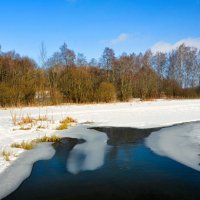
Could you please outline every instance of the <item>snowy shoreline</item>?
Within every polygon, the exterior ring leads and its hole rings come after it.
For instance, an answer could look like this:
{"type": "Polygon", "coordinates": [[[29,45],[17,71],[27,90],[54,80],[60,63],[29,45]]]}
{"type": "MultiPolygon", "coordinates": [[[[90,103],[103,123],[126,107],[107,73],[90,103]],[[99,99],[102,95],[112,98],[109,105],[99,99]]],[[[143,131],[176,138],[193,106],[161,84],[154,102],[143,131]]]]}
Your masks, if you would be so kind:
{"type": "MultiPolygon", "coordinates": [[[[11,149],[10,145],[16,142],[19,142],[36,139],[45,135],[49,136],[55,133],[57,133],[56,128],[61,120],[67,116],[77,119],[78,123],[93,123],[94,126],[104,126],[123,127],[146,128],[151,128],[168,126],[181,123],[195,121],[200,121],[200,100],[157,100],[155,101],[145,102],[135,101],[124,103],[102,104],[58,106],[38,108],[37,107],[27,108],[10,109],[6,110],[0,109],[0,151],[5,150],[11,151],[17,156],[24,151],[23,150],[17,149],[11,149]],[[47,126],[42,129],[38,129],[34,128],[30,130],[17,130],[12,121],[11,112],[13,113],[18,117],[29,115],[31,117],[46,116],[54,122],[47,122],[47,126]]],[[[0,173],[8,167],[10,162],[5,162],[1,155],[0,157],[0,173]]],[[[16,159],[16,156],[11,156],[11,161],[16,159]]]]}
{"type": "Polygon", "coordinates": [[[155,153],[161,156],[164,156],[176,161],[182,164],[198,171],[200,171],[200,153],[200,122],[195,122],[197,123],[187,123],[166,128],[164,128],[158,131],[153,133],[148,137],[145,140],[146,145],[155,153]]]}
{"type": "MultiPolygon", "coordinates": [[[[71,162],[66,167],[69,172],[73,174],[77,174],[81,171],[94,170],[102,166],[104,162],[104,157],[107,146],[107,135],[103,133],[99,133],[98,131],[87,129],[89,127],[81,125],[74,126],[76,127],[71,127],[69,130],[61,131],[58,134],[59,137],[66,138],[73,138],[82,139],[86,142],[76,145],[76,147],[72,150],[71,155],[71,162]],[[85,161],[81,167],[74,154],[79,155],[77,154],[85,155],[85,161]]],[[[51,143],[43,143],[37,145],[34,149],[21,153],[16,160],[12,162],[10,166],[3,171],[0,175],[0,199],[4,198],[16,190],[21,184],[21,183],[31,175],[32,168],[34,163],[40,160],[49,160],[55,155],[55,151],[51,143]]]]}
{"type": "MultiPolygon", "coordinates": [[[[6,150],[7,151],[11,151],[10,161],[7,161],[0,155],[0,176],[17,160],[24,151],[20,149],[11,148],[10,145],[16,142],[29,141],[36,139],[45,135],[50,136],[53,134],[64,137],[71,137],[81,139],[89,138],[87,132],[89,131],[83,131],[82,135],[80,135],[81,130],[76,126],[64,131],[56,131],[56,128],[61,120],[68,116],[72,117],[78,121],[78,123],[92,124],[89,126],[105,126],[122,127],[147,128],[164,127],[187,122],[196,121],[200,121],[200,100],[157,100],[155,101],[145,102],[135,101],[123,103],[80,105],[53,106],[51,107],[39,107],[21,108],[4,110],[0,108],[0,151],[6,150]],[[50,119],[48,122],[42,122],[43,129],[33,127],[29,130],[21,130],[13,124],[12,119],[11,112],[15,114],[17,118],[24,116],[28,116],[36,118],[39,116],[44,116],[50,119]]],[[[199,140],[200,136],[195,138],[199,140]]],[[[2,183],[0,179],[0,185],[2,183]]]]}

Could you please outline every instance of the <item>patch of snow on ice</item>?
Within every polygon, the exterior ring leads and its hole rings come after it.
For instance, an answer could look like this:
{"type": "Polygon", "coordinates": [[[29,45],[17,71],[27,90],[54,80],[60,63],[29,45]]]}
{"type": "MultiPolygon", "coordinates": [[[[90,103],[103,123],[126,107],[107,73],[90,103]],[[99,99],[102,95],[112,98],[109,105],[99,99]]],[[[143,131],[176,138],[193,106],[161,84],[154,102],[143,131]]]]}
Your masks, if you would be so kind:
{"type": "Polygon", "coordinates": [[[155,153],[162,156],[165,156],[185,165],[196,170],[200,171],[200,123],[191,123],[189,124],[179,125],[172,127],[161,129],[160,131],[152,133],[145,141],[147,146],[155,153]]]}
{"type": "Polygon", "coordinates": [[[48,144],[44,143],[42,143],[44,144],[39,144],[36,148],[29,151],[25,152],[22,154],[20,156],[16,161],[11,164],[9,168],[7,168],[4,172],[0,174],[0,199],[4,198],[5,197],[11,193],[16,190],[23,181],[30,176],[32,169],[33,164],[37,161],[40,160],[47,160],[53,157],[54,153],[55,155],[55,151],[49,142],[48,144]]]}
{"type": "Polygon", "coordinates": [[[86,138],[86,142],[75,146],[73,150],[70,153],[69,160],[68,158],[67,165],[67,169],[70,173],[75,174],[77,174],[82,171],[93,170],[100,168],[104,163],[104,159],[105,153],[107,146],[107,142],[108,138],[106,134],[104,133],[100,133],[96,131],[92,130],[88,130],[88,134],[86,138]]]}

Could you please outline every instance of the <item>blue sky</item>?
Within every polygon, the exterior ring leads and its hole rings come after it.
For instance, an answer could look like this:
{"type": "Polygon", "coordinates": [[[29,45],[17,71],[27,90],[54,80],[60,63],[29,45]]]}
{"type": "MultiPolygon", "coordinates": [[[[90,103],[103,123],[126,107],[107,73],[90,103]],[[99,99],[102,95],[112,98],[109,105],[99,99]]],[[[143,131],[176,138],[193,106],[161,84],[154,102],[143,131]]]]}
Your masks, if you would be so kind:
{"type": "Polygon", "coordinates": [[[0,0],[0,17],[1,21],[0,36],[0,42],[3,51],[14,49],[21,54],[30,56],[38,60],[41,41],[45,43],[47,48],[48,56],[59,49],[59,48],[65,41],[69,47],[77,52],[83,53],[89,58],[93,57],[98,58],[102,53],[104,47],[108,46],[114,49],[117,56],[123,52],[143,52],[149,48],[160,49],[169,49],[177,45],[181,41],[195,45],[200,48],[200,0],[0,0]]]}

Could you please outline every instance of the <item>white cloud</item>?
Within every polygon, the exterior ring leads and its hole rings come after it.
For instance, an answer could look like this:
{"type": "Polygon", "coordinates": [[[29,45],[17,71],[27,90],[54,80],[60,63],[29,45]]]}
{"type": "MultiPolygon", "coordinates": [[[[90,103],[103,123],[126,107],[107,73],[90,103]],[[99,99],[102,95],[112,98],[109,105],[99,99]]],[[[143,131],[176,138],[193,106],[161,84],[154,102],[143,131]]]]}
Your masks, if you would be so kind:
{"type": "Polygon", "coordinates": [[[116,38],[110,41],[111,46],[112,45],[115,45],[126,42],[129,38],[129,34],[125,33],[120,34],[117,38],[116,38]]]}
{"type": "Polygon", "coordinates": [[[154,45],[151,49],[153,53],[160,52],[169,52],[178,47],[182,44],[184,43],[186,46],[195,47],[199,49],[200,49],[200,38],[186,38],[188,39],[183,39],[173,44],[171,43],[163,42],[159,42],[154,45]]]}

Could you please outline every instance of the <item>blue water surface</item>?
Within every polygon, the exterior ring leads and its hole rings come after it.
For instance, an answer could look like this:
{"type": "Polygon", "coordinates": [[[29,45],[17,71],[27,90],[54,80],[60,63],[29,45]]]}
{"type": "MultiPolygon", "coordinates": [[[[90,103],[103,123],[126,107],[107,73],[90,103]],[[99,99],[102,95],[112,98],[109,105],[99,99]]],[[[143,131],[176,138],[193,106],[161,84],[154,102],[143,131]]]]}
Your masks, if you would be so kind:
{"type": "MultiPolygon", "coordinates": [[[[142,130],[127,128],[111,128],[96,128],[100,131],[106,132],[109,138],[104,161],[104,165],[93,171],[83,171],[78,174],[71,174],[67,169],[67,164],[70,153],[73,148],[80,143],[85,142],[75,139],[65,139],[53,145],[56,150],[56,154],[51,160],[43,161],[39,161],[34,164],[31,176],[12,194],[5,198],[5,200],[42,200],[46,199],[51,200],[70,200],[81,199],[90,200],[120,199],[124,200],[128,199],[133,200],[200,200],[200,173],[179,163],[168,158],[159,156],[155,154],[148,148],[144,145],[144,138],[148,136],[151,132],[156,130],[151,129],[147,130],[142,130]]],[[[84,157],[80,157],[80,165],[84,161],[84,157]]]]}

